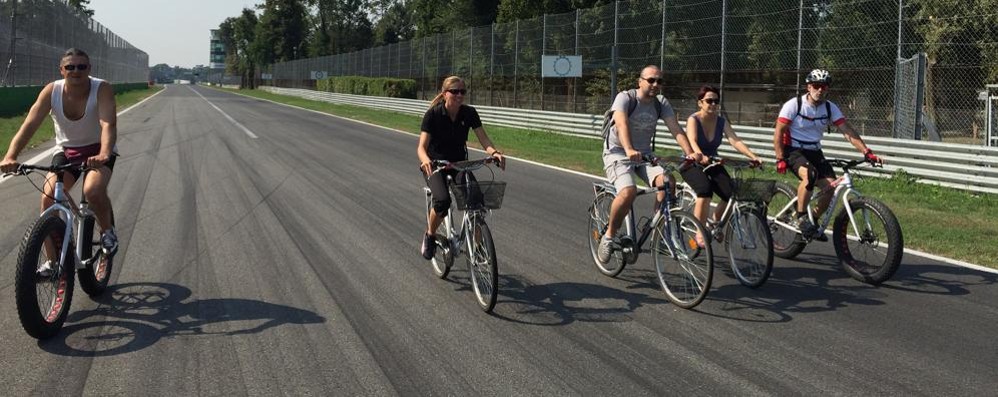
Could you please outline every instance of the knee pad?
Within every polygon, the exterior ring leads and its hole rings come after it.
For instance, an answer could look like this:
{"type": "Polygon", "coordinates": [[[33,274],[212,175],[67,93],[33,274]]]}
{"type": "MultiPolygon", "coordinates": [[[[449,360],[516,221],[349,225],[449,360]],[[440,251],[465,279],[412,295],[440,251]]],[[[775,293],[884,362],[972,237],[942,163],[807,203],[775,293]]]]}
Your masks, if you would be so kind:
{"type": "Polygon", "coordinates": [[[806,165],[807,171],[808,180],[806,185],[806,189],[810,192],[814,188],[818,175],[817,171],[810,165],[806,165]]]}

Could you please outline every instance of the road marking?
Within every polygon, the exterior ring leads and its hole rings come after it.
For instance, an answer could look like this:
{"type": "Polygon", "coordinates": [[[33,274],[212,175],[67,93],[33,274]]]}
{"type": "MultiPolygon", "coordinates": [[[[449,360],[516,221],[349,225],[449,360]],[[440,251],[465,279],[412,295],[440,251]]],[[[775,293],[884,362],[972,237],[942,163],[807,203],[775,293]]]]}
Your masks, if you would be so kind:
{"type": "MultiPolygon", "coordinates": [[[[989,273],[998,274],[998,269],[994,269],[966,262],[935,255],[908,248],[904,248],[904,253],[923,257],[945,263],[989,273]]],[[[240,95],[245,97],[269,102],[283,106],[294,108],[335,118],[383,129],[403,134],[412,137],[419,137],[414,134],[404,131],[348,118],[314,110],[261,98],[225,91],[233,94],[240,95]]],[[[564,168],[510,156],[505,156],[506,158],[515,160],[533,165],[558,171],[599,180],[604,180],[605,176],[599,176],[564,168]]],[[[470,148],[469,149],[485,153],[481,149],[470,148]]]]}
{"type": "MultiPolygon", "coordinates": [[[[34,157],[22,163],[24,164],[36,164],[45,157],[51,155],[54,150],[54,146],[53,148],[48,150],[44,150],[40,153],[34,157]]],[[[165,91],[167,89],[164,85],[164,89],[121,111],[117,113],[119,117],[124,114],[156,96],[165,91]]],[[[0,184],[12,178],[14,176],[6,176],[0,177],[0,184]]]]}
{"type": "Polygon", "coordinates": [[[191,87],[188,86],[189,89],[204,100],[215,109],[219,112],[227,119],[236,126],[243,130],[247,135],[254,139],[259,137],[246,127],[234,119],[212,103],[206,98],[191,87]]]}

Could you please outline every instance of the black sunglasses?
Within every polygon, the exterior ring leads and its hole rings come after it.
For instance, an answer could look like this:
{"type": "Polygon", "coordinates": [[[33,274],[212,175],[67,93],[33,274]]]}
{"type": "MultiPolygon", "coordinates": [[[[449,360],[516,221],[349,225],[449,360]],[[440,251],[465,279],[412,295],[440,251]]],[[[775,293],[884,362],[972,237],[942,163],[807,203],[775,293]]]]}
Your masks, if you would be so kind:
{"type": "Polygon", "coordinates": [[[67,71],[72,71],[76,70],[83,71],[87,70],[90,66],[87,64],[68,64],[63,66],[63,68],[67,71]]]}
{"type": "Polygon", "coordinates": [[[664,80],[661,78],[641,78],[646,81],[650,84],[656,84],[660,85],[664,84],[664,80]]]}
{"type": "Polygon", "coordinates": [[[719,99],[715,98],[705,98],[707,99],[702,99],[702,101],[710,105],[718,104],[719,103],[719,99]]]}
{"type": "Polygon", "coordinates": [[[445,91],[448,92],[454,95],[464,95],[468,92],[467,91],[466,89],[449,89],[445,91]]]}

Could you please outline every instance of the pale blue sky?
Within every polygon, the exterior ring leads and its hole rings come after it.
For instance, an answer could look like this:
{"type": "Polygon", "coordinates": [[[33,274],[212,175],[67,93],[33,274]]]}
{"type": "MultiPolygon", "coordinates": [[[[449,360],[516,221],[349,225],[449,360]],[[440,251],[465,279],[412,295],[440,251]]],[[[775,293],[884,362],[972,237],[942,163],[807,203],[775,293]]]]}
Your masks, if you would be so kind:
{"type": "Polygon", "coordinates": [[[216,28],[225,18],[238,16],[244,7],[253,7],[263,0],[91,0],[90,7],[95,11],[94,19],[136,47],[148,53],[150,66],[162,63],[189,68],[199,64],[205,65],[209,64],[209,31],[216,28]]]}

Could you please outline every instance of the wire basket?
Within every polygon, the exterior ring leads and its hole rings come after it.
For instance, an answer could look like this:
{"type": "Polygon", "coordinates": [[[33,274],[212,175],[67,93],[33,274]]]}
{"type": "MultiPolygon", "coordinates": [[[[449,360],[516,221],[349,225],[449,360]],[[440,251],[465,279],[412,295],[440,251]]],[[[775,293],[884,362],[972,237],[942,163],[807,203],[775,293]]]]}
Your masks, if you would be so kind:
{"type": "Polygon", "coordinates": [[[451,184],[450,188],[455,204],[459,210],[478,209],[499,209],[501,206],[506,185],[506,182],[500,181],[472,181],[464,183],[459,183],[451,184]]]}
{"type": "Polygon", "coordinates": [[[751,179],[734,179],[734,198],[739,201],[754,202],[770,202],[775,191],[775,180],[770,180],[750,178],[751,179]]]}

